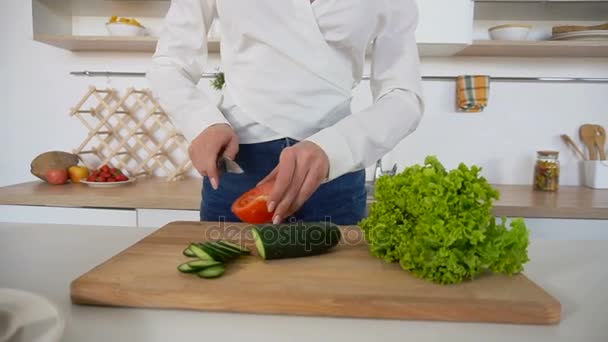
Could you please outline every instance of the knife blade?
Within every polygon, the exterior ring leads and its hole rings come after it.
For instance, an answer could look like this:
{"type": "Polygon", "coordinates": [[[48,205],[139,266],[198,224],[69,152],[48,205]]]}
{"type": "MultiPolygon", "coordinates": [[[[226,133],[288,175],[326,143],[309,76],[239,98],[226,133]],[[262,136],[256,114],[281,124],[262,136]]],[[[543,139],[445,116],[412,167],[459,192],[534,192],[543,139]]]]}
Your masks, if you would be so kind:
{"type": "Polygon", "coordinates": [[[227,157],[223,155],[217,159],[217,166],[220,173],[221,174],[226,173],[239,174],[243,174],[244,170],[241,168],[239,164],[227,157]]]}

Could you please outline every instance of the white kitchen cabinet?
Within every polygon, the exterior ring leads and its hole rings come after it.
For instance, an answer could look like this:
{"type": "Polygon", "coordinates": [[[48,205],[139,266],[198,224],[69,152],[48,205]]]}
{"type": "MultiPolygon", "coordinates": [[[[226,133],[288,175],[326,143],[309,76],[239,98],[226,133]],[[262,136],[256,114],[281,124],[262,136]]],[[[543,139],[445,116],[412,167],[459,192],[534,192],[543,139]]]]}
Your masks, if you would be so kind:
{"type": "Polygon", "coordinates": [[[56,207],[32,206],[8,205],[0,205],[0,222],[27,223],[59,224],[110,226],[137,227],[137,218],[136,211],[128,209],[110,209],[78,208],[56,207]]]}
{"type": "Polygon", "coordinates": [[[417,42],[422,56],[449,56],[453,55],[472,43],[473,33],[474,4],[472,0],[418,0],[419,14],[419,23],[416,35],[417,42]]]}
{"type": "MultiPolygon", "coordinates": [[[[53,207],[8,205],[0,205],[0,222],[27,223],[60,224],[80,225],[87,226],[94,225],[98,226],[121,227],[160,228],[169,223],[177,221],[199,221],[199,211],[195,210],[130,209],[106,209],[53,207]]],[[[608,240],[608,220],[579,219],[525,218],[526,224],[530,232],[530,240],[608,240]]]]}
{"type": "Polygon", "coordinates": [[[171,210],[149,209],[136,209],[137,215],[138,227],[153,228],[159,228],[171,222],[178,221],[200,221],[199,211],[191,210],[171,210]]]}
{"type": "Polygon", "coordinates": [[[554,219],[532,218],[524,219],[530,232],[530,240],[608,240],[608,220],[576,219],[554,219]]]}

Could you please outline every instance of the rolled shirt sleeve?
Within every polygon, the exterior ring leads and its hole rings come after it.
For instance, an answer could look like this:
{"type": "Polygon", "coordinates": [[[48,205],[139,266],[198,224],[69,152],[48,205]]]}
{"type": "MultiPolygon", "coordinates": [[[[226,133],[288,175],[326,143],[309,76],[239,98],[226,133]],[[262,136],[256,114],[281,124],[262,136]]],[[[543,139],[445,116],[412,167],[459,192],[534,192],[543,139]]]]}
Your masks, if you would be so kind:
{"type": "Polygon", "coordinates": [[[417,128],[424,111],[423,97],[421,87],[420,63],[415,36],[418,19],[418,10],[415,0],[402,0],[400,1],[387,1],[387,19],[376,38],[372,47],[370,88],[373,96],[373,103],[370,107],[346,117],[334,125],[320,131],[307,139],[320,146],[328,156],[330,162],[329,181],[349,172],[365,168],[387,153],[417,128]]]}
{"type": "Polygon", "coordinates": [[[147,76],[152,92],[157,100],[168,114],[174,124],[184,135],[188,141],[191,141],[206,128],[214,124],[228,122],[216,105],[197,85],[201,78],[208,55],[207,44],[207,33],[217,13],[216,9],[215,0],[172,0],[159,36],[159,41],[150,67],[147,72],[147,76]]]}

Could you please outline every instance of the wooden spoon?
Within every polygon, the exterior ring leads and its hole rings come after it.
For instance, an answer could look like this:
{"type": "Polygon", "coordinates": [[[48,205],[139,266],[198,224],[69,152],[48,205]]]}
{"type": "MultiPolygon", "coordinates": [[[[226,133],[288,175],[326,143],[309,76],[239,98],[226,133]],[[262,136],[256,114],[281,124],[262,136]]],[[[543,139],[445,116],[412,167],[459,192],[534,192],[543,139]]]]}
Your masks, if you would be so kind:
{"type": "Polygon", "coordinates": [[[572,139],[566,134],[562,134],[561,137],[565,144],[573,148],[578,155],[583,159],[581,160],[585,160],[587,159],[583,152],[580,149],[572,139]]]}
{"type": "Polygon", "coordinates": [[[596,125],[596,143],[598,147],[599,150],[600,160],[606,160],[606,153],[605,149],[606,139],[606,132],[604,128],[602,126],[596,125]]]}
{"type": "Polygon", "coordinates": [[[580,127],[579,131],[580,137],[584,144],[586,145],[589,152],[589,160],[598,160],[597,152],[595,147],[596,143],[597,135],[597,129],[596,125],[586,124],[580,127]]]}

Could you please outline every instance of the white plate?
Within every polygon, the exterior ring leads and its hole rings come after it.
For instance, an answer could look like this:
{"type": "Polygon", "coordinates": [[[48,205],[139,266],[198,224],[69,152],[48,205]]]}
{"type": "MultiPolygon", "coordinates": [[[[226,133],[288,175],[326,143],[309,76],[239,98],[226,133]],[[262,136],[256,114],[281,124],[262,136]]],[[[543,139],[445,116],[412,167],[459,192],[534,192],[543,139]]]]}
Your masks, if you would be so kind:
{"type": "Polygon", "coordinates": [[[124,186],[133,183],[136,179],[132,177],[130,179],[126,181],[116,182],[90,182],[85,180],[81,180],[81,183],[85,184],[91,187],[106,188],[111,188],[115,187],[124,186]]]}
{"type": "Polygon", "coordinates": [[[572,32],[554,35],[552,38],[554,40],[608,40],[608,30],[590,30],[586,31],[582,31],[572,32]]]}
{"type": "Polygon", "coordinates": [[[65,327],[65,319],[56,306],[45,298],[36,294],[16,289],[0,288],[0,342],[7,342],[5,341],[18,342],[24,341],[33,342],[53,342],[60,341],[62,335],[65,327]]]}

